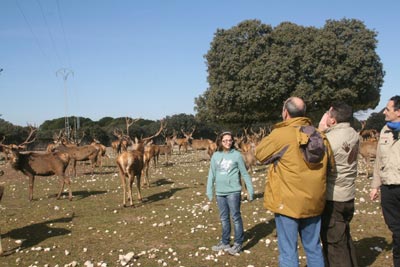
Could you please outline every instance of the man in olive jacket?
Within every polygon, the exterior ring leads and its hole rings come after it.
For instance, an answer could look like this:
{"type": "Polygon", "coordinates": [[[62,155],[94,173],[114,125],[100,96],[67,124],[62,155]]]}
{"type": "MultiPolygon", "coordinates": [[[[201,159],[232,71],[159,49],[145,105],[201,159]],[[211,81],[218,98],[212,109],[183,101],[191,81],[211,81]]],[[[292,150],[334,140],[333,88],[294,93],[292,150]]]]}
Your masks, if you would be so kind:
{"type": "Polygon", "coordinates": [[[330,146],[324,135],[324,143],[327,149],[320,163],[306,164],[299,146],[298,128],[302,126],[311,125],[311,120],[305,116],[306,106],[303,100],[297,97],[291,97],[285,101],[282,112],[283,122],[275,124],[273,131],[259,143],[256,149],[256,158],[263,163],[275,159],[269,167],[264,195],[264,207],[275,213],[275,221],[278,235],[279,259],[280,266],[291,267],[299,267],[297,241],[299,233],[306,254],[308,267],[324,267],[324,261],[320,241],[321,216],[325,204],[326,182],[328,159],[331,159],[330,146]]]}

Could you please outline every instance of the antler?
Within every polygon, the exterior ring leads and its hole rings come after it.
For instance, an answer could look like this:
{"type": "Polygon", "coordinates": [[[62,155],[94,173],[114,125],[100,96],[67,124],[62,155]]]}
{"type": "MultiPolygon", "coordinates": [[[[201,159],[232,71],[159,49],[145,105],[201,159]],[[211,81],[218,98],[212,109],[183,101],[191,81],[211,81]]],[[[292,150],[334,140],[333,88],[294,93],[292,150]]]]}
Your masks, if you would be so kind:
{"type": "Polygon", "coordinates": [[[133,123],[138,121],[139,120],[141,119],[139,118],[135,119],[129,118],[131,117],[127,117],[125,118],[126,122],[126,134],[129,135],[129,128],[133,123]]]}
{"type": "Polygon", "coordinates": [[[196,126],[193,126],[192,129],[192,133],[191,131],[190,136],[192,136],[192,135],[196,129],[196,126]]]}
{"type": "Polygon", "coordinates": [[[30,131],[29,135],[28,136],[24,142],[18,145],[18,148],[25,148],[27,144],[33,143],[35,141],[36,137],[35,135],[33,138],[33,134],[37,131],[37,128],[32,126],[33,125],[29,125],[30,131]]]}
{"type": "Polygon", "coordinates": [[[119,139],[121,139],[123,135],[122,131],[120,129],[116,128],[115,128],[113,132],[113,135],[117,137],[119,139]]]}
{"type": "Polygon", "coordinates": [[[143,138],[142,137],[141,141],[146,143],[149,140],[159,135],[166,126],[166,122],[165,125],[163,120],[161,120],[160,127],[160,128],[157,132],[157,133],[149,137],[143,138]]]}

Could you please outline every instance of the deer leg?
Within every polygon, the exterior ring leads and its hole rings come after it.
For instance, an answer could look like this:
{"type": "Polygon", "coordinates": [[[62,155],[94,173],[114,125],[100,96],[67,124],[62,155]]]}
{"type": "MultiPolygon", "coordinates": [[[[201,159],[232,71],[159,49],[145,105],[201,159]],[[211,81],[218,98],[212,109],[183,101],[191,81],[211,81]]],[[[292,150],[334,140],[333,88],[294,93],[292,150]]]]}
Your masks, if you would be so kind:
{"type": "Polygon", "coordinates": [[[65,177],[60,177],[60,188],[57,196],[57,200],[60,199],[62,191],[63,191],[65,182],[65,177]]]}
{"type": "MultiPolygon", "coordinates": [[[[128,189],[128,193],[131,207],[132,206],[134,206],[133,203],[132,187],[133,182],[133,178],[134,178],[132,174],[129,174],[128,189]]],[[[140,188],[140,183],[138,187],[140,188]]]]}
{"type": "Polygon", "coordinates": [[[121,185],[122,183],[123,191],[123,206],[126,207],[126,178],[125,174],[121,171],[120,170],[121,185]]]}
{"type": "Polygon", "coordinates": [[[91,164],[92,170],[91,175],[95,174],[94,173],[95,167],[97,161],[97,157],[91,159],[91,164]]]}
{"type": "Polygon", "coordinates": [[[35,176],[30,176],[29,179],[29,201],[32,201],[33,199],[33,194],[34,180],[35,176]]]}
{"type": "Polygon", "coordinates": [[[138,199],[141,203],[142,200],[141,191],[140,185],[141,181],[141,173],[139,172],[136,176],[136,183],[138,195],[138,199]]]}
{"type": "Polygon", "coordinates": [[[154,164],[154,168],[158,167],[155,165],[157,165],[156,160],[157,162],[157,156],[154,156],[153,159],[154,164]]]}
{"type": "Polygon", "coordinates": [[[76,166],[77,162],[74,158],[72,161],[73,173],[74,177],[76,177],[76,166]]]}
{"type": "Polygon", "coordinates": [[[149,178],[148,177],[149,167],[149,163],[145,168],[145,178],[147,186],[148,187],[150,187],[149,178]]]}
{"type": "Polygon", "coordinates": [[[71,178],[67,177],[64,179],[64,183],[66,183],[68,187],[69,193],[69,199],[71,202],[73,197],[72,195],[72,191],[71,186],[70,179],[71,178]]]}

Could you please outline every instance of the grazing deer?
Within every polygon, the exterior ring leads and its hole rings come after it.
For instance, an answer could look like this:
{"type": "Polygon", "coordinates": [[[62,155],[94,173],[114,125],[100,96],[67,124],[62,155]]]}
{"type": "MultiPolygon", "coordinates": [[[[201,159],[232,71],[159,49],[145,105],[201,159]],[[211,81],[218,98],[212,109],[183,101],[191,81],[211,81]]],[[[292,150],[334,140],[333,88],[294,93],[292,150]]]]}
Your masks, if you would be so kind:
{"type": "MultiPolygon", "coordinates": [[[[55,152],[43,152],[25,151],[21,151],[28,143],[32,143],[35,139],[32,134],[37,130],[31,127],[31,131],[28,137],[22,144],[18,145],[8,146],[11,152],[10,159],[11,166],[16,170],[21,172],[29,177],[29,201],[32,201],[33,197],[33,189],[35,176],[47,176],[56,175],[60,177],[60,182],[61,184],[57,199],[59,199],[66,183],[69,190],[69,200],[72,200],[72,194],[70,186],[70,179],[65,175],[65,171],[69,163],[70,158],[67,153],[55,152]]],[[[0,144],[2,147],[7,145],[0,144]]]]}

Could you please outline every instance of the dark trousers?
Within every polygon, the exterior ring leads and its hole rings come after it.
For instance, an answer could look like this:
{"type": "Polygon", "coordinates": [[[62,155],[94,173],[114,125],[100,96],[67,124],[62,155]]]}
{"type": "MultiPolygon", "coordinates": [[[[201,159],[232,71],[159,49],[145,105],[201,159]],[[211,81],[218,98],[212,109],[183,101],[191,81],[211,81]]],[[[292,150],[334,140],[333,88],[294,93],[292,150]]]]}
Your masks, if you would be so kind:
{"type": "Polygon", "coordinates": [[[381,202],[382,210],[385,222],[392,233],[392,237],[393,243],[392,247],[393,257],[393,261],[394,267],[400,267],[400,185],[381,185],[381,202]]]}
{"type": "Polygon", "coordinates": [[[355,249],[350,232],[350,223],[353,217],[354,211],[354,199],[346,202],[327,201],[322,217],[321,232],[321,238],[323,246],[323,251],[326,262],[326,267],[358,267],[355,249]]]}

